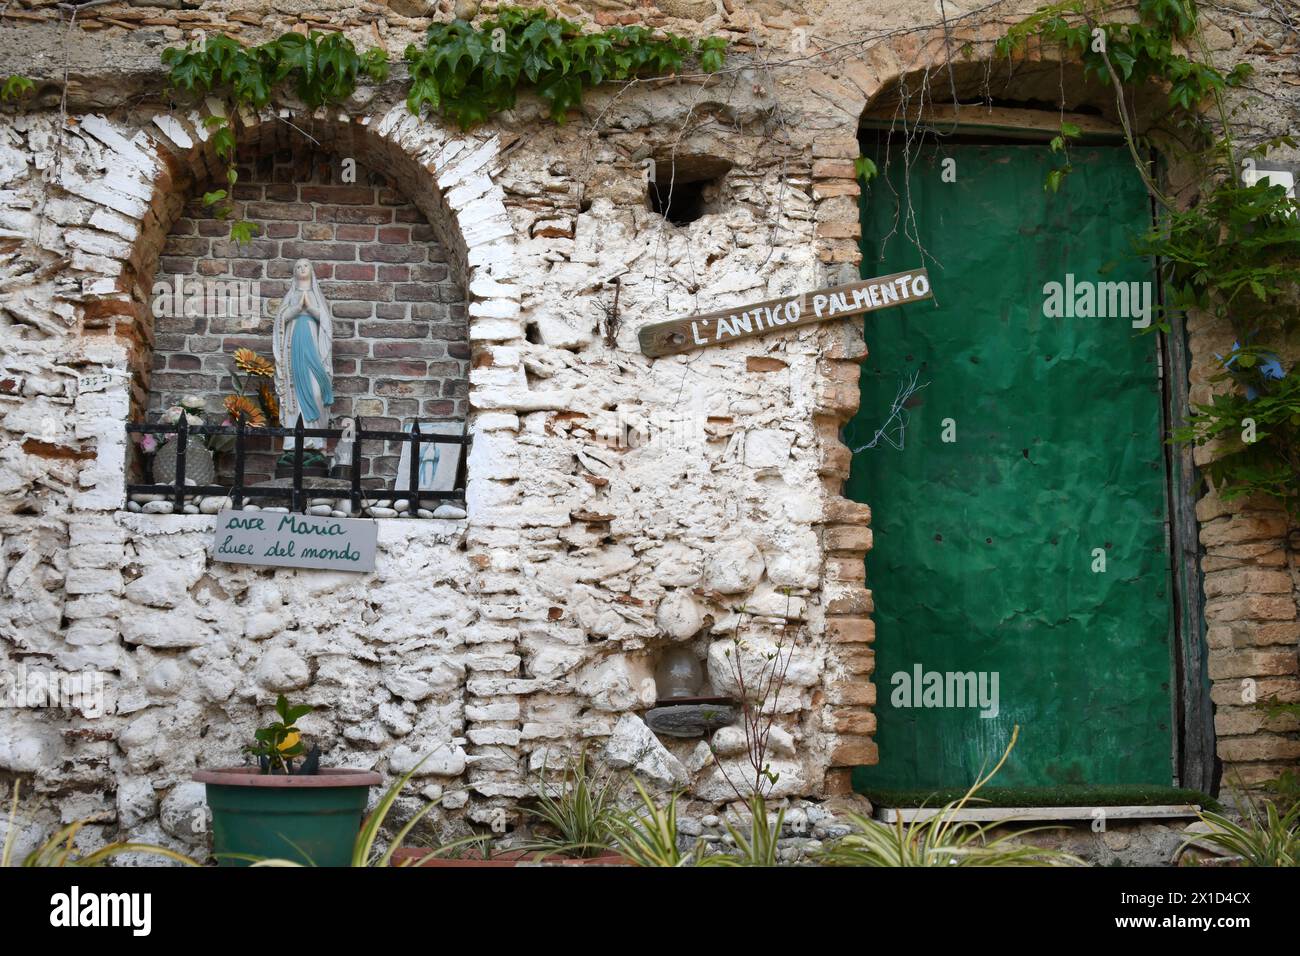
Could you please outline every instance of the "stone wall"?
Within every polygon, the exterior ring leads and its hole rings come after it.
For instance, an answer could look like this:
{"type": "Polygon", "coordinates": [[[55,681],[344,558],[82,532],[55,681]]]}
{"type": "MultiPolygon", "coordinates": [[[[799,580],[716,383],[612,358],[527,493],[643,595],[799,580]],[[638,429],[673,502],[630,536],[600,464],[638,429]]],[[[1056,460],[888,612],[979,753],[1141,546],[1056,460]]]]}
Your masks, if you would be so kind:
{"type": "MultiPolygon", "coordinates": [[[[272,322],[297,258],[310,258],[334,316],[334,419],[364,415],[364,427],[376,430],[408,429],[412,421],[453,421],[465,418],[469,351],[464,293],[450,273],[449,257],[418,209],[385,184],[384,177],[356,164],[355,158],[316,154],[305,139],[271,155],[245,157],[228,216],[253,221],[260,229],[257,240],[240,246],[229,240],[230,222],[202,204],[201,196],[192,197],[167,235],[155,280],[153,368],[148,410],[155,414],[188,394],[203,398],[214,422],[222,420],[222,399],[233,392],[230,355],[238,348],[250,348],[270,358],[272,322]],[[229,291],[238,282],[257,283],[250,294],[258,310],[252,314],[213,314],[221,309],[204,308],[196,315],[174,306],[176,284],[223,283],[229,291]]],[[[367,455],[364,478],[395,475],[399,451],[395,444],[381,455],[367,455]]],[[[248,483],[272,478],[275,454],[269,447],[247,458],[248,483]]]]}
{"type": "MultiPolygon", "coordinates": [[[[642,323],[835,283],[857,274],[857,127],[862,110],[901,77],[942,70],[952,36],[985,57],[1000,23],[966,17],[945,31],[927,2],[894,2],[881,11],[830,0],[804,11],[782,3],[601,7],[596,22],[633,21],[729,36],[741,67],[722,77],[597,91],[570,125],[551,124],[534,98],[468,134],[408,116],[400,84],[361,89],[344,107],[310,113],[288,99],[233,119],[244,156],[300,149],[308,127],[320,156],[354,156],[421,212],[466,300],[471,451],[466,521],[380,521],[380,552],[374,576],[243,568],[211,561],[209,517],[123,513],[127,414],[145,406],[160,345],[148,298],[171,232],[216,167],[203,119],[221,103],[175,109],[142,95],[158,85],[157,49],[188,29],[230,25],[241,40],[264,40],[295,23],[334,24],[368,46],[379,36],[395,56],[428,22],[398,9],[320,5],[294,15],[208,4],[179,12],[109,3],[86,11],[73,30],[19,1],[22,28],[0,24],[0,72],[26,72],[44,84],[26,107],[0,114],[0,329],[5,345],[0,378],[0,663],[107,675],[106,715],[28,708],[0,726],[0,769],[30,776],[67,817],[116,809],[116,821],[97,829],[194,846],[192,769],[233,761],[277,689],[323,707],[305,723],[336,762],[394,773],[432,752],[419,777],[425,795],[445,795],[432,823],[442,830],[518,816],[535,774],[585,744],[708,807],[734,798],[702,740],[655,739],[640,716],[654,698],[653,663],[666,646],[689,646],[705,664],[715,691],[734,690],[727,652],[739,634],[757,656],[785,635],[793,652],[772,745],[778,799],[845,793],[851,766],[876,761],[868,507],[840,497],[850,458],[838,429],[857,410],[862,321],[828,323],[681,356],[647,360],[636,345],[642,323]],[[641,161],[704,158],[723,174],[705,216],[678,227],[651,210],[641,161]],[[796,34],[863,38],[791,68],[764,67],[759,42],[787,51],[796,34]],[[60,119],[57,75],[39,64],[70,61],[69,124],[60,119]]],[[[1255,725],[1258,715],[1224,698],[1248,676],[1285,697],[1297,695],[1294,564],[1284,519],[1211,505],[1201,516],[1222,758],[1260,778],[1294,756],[1295,728],[1255,725]]],[[[997,96],[1104,104],[1107,97],[1035,51],[997,96]]],[[[1256,51],[1278,29],[1265,19],[1210,42],[1258,65],[1261,85],[1282,91],[1285,66],[1256,51]]],[[[1219,338],[1193,330],[1194,384],[1202,381],[1219,338]]],[[[1258,115],[1261,128],[1286,129],[1277,104],[1258,115]]],[[[724,759],[744,765],[724,734],[724,759]]]]}

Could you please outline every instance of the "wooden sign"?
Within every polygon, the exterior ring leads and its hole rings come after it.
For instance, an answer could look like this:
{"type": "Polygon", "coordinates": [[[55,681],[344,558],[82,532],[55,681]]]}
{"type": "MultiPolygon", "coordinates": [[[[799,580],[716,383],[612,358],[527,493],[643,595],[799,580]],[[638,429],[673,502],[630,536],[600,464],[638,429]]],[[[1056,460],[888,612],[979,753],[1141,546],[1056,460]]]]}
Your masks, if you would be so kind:
{"type": "Polygon", "coordinates": [[[212,556],[218,561],[278,567],[291,567],[365,572],[374,570],[378,523],[372,520],[312,516],[294,513],[224,510],[217,515],[212,556]]]}
{"type": "Polygon", "coordinates": [[[927,272],[922,268],[753,304],[647,325],[641,328],[639,335],[642,352],[651,357],[670,355],[702,347],[724,344],[770,331],[861,314],[878,309],[932,298],[927,272]]]}

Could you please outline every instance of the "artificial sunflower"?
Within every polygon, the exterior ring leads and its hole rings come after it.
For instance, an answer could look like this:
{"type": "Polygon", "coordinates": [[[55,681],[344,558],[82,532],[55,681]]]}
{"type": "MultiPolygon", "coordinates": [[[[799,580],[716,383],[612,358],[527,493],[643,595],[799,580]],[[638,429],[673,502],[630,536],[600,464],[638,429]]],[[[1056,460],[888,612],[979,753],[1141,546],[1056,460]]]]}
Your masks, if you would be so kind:
{"type": "Polygon", "coordinates": [[[247,397],[240,395],[232,395],[225,398],[224,405],[232,422],[244,424],[251,427],[265,427],[266,419],[262,411],[247,397]]]}
{"type": "Polygon", "coordinates": [[[273,362],[261,356],[250,348],[238,348],[233,354],[233,359],[237,368],[245,373],[256,377],[269,378],[273,377],[275,373],[275,366],[273,362]]]}
{"type": "Polygon", "coordinates": [[[261,384],[259,391],[259,397],[262,408],[270,420],[279,420],[280,416],[280,412],[277,395],[273,386],[270,382],[261,384]]]}

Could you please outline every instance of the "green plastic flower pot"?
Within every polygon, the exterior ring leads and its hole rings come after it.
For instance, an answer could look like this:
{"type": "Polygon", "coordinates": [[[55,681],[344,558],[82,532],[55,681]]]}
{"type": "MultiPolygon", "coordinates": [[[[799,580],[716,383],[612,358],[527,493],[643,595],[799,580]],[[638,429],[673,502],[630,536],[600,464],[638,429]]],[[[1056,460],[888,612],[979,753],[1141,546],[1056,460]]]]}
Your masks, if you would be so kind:
{"type": "Polygon", "coordinates": [[[348,866],[367,803],[369,787],[381,783],[380,773],[347,769],[324,769],[318,775],[261,775],[256,768],[227,768],[195,772],[194,779],[205,784],[207,802],[212,812],[213,852],[221,866],[247,866],[253,861],[245,858],[283,859],[304,865],[327,866],[348,866]]]}

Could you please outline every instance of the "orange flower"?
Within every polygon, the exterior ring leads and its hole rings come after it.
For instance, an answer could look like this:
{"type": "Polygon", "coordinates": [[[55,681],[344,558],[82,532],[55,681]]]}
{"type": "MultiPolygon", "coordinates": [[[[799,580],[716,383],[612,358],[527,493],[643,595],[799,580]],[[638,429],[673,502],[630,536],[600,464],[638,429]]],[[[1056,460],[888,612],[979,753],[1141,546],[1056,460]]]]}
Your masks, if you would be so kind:
{"type": "Polygon", "coordinates": [[[259,389],[259,397],[263,410],[270,419],[274,420],[278,420],[280,416],[280,412],[277,395],[273,386],[268,382],[261,385],[259,389]]]}
{"type": "Polygon", "coordinates": [[[261,410],[247,397],[240,395],[232,395],[225,398],[224,405],[233,423],[242,422],[251,427],[265,427],[266,419],[261,410]]]}
{"type": "Polygon", "coordinates": [[[233,354],[233,359],[237,367],[247,374],[258,377],[270,378],[275,374],[275,364],[249,348],[239,348],[233,354]]]}

